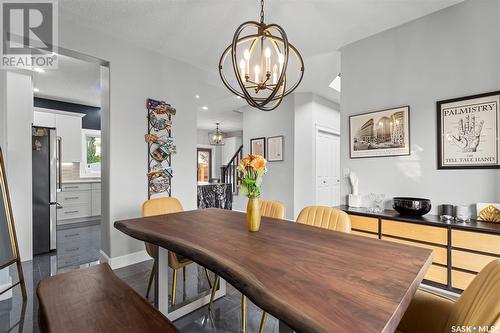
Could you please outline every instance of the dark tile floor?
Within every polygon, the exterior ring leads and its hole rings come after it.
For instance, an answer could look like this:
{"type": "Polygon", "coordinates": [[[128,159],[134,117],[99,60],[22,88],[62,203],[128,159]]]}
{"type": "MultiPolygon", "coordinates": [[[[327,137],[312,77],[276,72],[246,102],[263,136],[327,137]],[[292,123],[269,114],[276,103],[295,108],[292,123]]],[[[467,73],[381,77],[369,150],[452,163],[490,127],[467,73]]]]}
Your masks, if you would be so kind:
{"type": "MultiPolygon", "coordinates": [[[[19,288],[14,289],[12,299],[0,301],[0,332],[39,332],[37,323],[38,303],[35,293],[38,282],[44,277],[69,269],[77,269],[78,267],[66,268],[58,270],[56,266],[57,261],[56,254],[35,256],[33,261],[24,262],[23,267],[28,293],[28,299],[24,306],[19,288]]],[[[241,294],[231,286],[227,284],[227,295],[216,301],[211,312],[205,306],[175,321],[174,324],[183,332],[239,332],[241,320],[241,294]]],[[[145,294],[147,283],[153,262],[151,260],[115,270],[115,273],[141,295],[145,294]]],[[[206,285],[199,286],[202,280],[205,285],[204,275],[198,273],[198,287],[191,277],[196,269],[201,273],[201,268],[196,267],[196,263],[188,266],[187,281],[186,285],[188,297],[192,297],[197,290],[206,290],[206,285]]],[[[257,332],[259,325],[262,311],[249,301],[248,308],[248,332],[257,332]]],[[[275,318],[268,316],[265,332],[278,332],[278,322],[275,318]]],[[[182,272],[179,277],[178,293],[177,300],[181,303],[183,296],[182,272]]],[[[15,267],[11,267],[13,280],[17,279],[15,267]]],[[[153,301],[153,290],[150,295],[150,301],[153,301]]],[[[79,267],[89,266],[87,263],[79,267]]]]}

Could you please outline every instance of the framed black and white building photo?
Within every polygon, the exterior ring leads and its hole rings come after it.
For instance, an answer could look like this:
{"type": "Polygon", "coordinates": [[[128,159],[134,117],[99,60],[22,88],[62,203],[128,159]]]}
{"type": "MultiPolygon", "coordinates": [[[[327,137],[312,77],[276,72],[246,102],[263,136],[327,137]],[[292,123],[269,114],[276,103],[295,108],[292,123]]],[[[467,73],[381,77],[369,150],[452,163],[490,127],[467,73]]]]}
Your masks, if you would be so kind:
{"type": "Polygon", "coordinates": [[[410,155],[410,145],[409,106],[404,106],[378,111],[349,116],[350,136],[350,158],[384,157],[393,156],[410,155]]]}
{"type": "Polygon", "coordinates": [[[283,153],[284,147],[284,136],[275,136],[273,137],[268,137],[267,140],[267,161],[272,162],[279,161],[283,161],[284,159],[283,153]]]}
{"type": "Polygon", "coordinates": [[[265,158],[266,158],[266,141],[265,137],[260,137],[262,138],[256,138],[250,139],[250,154],[255,155],[259,155],[265,158]]]}
{"type": "Polygon", "coordinates": [[[500,153],[499,140],[500,118],[499,108],[500,100],[500,91],[439,101],[437,103],[437,123],[438,169],[467,169],[490,168],[500,168],[500,153]]]}

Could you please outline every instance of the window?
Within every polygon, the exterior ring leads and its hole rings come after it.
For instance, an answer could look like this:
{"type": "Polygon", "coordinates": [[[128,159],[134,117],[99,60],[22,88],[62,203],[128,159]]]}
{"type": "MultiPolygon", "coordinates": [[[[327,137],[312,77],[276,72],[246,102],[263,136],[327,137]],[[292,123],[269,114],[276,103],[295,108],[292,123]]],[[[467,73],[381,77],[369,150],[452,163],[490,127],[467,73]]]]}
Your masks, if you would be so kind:
{"type": "Polygon", "coordinates": [[[94,130],[82,129],[82,160],[80,168],[80,177],[101,177],[101,134],[99,130],[94,130]]]}
{"type": "Polygon", "coordinates": [[[197,151],[197,180],[200,182],[209,182],[211,177],[212,169],[212,149],[198,148],[197,151]]]}

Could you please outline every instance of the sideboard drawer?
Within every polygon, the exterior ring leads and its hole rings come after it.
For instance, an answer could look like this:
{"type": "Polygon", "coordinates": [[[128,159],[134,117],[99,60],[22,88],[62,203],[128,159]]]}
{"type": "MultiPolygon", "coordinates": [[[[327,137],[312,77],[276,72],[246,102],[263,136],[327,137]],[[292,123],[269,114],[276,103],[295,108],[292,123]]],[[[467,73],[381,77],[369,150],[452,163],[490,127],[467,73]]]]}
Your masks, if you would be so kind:
{"type": "Polygon", "coordinates": [[[89,183],[64,183],[66,184],[62,184],[62,191],[83,191],[90,190],[91,188],[91,184],[89,183]]]}
{"type": "Polygon", "coordinates": [[[362,236],[372,238],[378,239],[378,235],[376,234],[369,233],[360,231],[352,230],[351,229],[351,234],[359,235],[362,236]]]}
{"type": "Polygon", "coordinates": [[[465,290],[475,277],[477,275],[455,270],[452,269],[451,274],[451,284],[453,288],[455,288],[465,290]]]}
{"type": "Polygon", "coordinates": [[[90,202],[89,204],[83,205],[74,206],[72,205],[63,206],[63,208],[57,210],[57,219],[58,221],[70,219],[79,218],[90,217],[91,215],[91,207],[90,202]]]}
{"type": "Polygon", "coordinates": [[[447,229],[445,228],[436,227],[404,222],[400,222],[388,220],[382,220],[382,234],[400,237],[444,245],[447,245],[447,229]]]}
{"type": "Polygon", "coordinates": [[[420,243],[393,238],[394,237],[383,236],[382,239],[385,240],[398,243],[429,249],[433,251],[433,262],[438,264],[447,265],[447,248],[443,247],[435,246],[427,244],[420,243]]]}
{"type": "Polygon", "coordinates": [[[377,233],[378,233],[378,219],[376,218],[366,217],[355,215],[349,215],[351,223],[351,227],[355,229],[372,232],[377,233]]]}
{"type": "Polygon", "coordinates": [[[447,276],[448,272],[447,273],[447,268],[435,265],[432,264],[429,268],[426,275],[425,275],[424,279],[435,282],[445,285],[447,285],[448,280],[447,276]]]}
{"type": "Polygon", "coordinates": [[[478,272],[490,262],[496,259],[495,257],[484,255],[468,252],[457,250],[452,250],[452,256],[451,258],[453,267],[464,269],[476,272],[478,272]]]}
{"type": "Polygon", "coordinates": [[[91,201],[91,192],[89,191],[64,191],[66,192],[61,192],[57,194],[57,199],[58,201],[63,207],[67,205],[76,205],[89,204],[91,201]]]}
{"type": "Polygon", "coordinates": [[[483,233],[458,230],[452,230],[452,247],[457,248],[469,249],[478,251],[500,255],[500,235],[487,234],[483,233]]]}

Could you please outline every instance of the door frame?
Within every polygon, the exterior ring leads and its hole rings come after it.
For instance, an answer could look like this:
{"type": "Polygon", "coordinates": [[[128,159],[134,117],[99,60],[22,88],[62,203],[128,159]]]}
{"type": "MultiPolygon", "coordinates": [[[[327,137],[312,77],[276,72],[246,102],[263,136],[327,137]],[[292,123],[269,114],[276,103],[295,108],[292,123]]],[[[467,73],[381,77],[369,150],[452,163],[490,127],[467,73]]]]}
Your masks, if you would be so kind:
{"type": "MultiPolygon", "coordinates": [[[[317,201],[317,183],[316,185],[317,179],[317,164],[316,166],[317,158],[316,154],[317,148],[317,138],[319,133],[322,132],[329,134],[333,136],[338,137],[339,141],[339,152],[338,156],[339,160],[339,180],[341,175],[340,156],[340,131],[333,128],[316,123],[314,128],[313,145],[314,146],[313,153],[314,156],[313,161],[314,165],[313,170],[314,197],[315,204],[317,201]]],[[[340,205],[341,199],[340,190],[336,199],[340,205]]],[[[339,185],[340,187],[340,182],[339,185]]]]}
{"type": "MultiPolygon", "coordinates": [[[[214,178],[215,154],[215,150],[213,146],[207,145],[202,145],[198,144],[196,148],[196,166],[198,166],[198,151],[201,150],[209,150],[210,152],[210,157],[209,176],[209,181],[210,179],[210,178],[214,178]]],[[[198,168],[197,171],[197,181],[199,181],[198,178],[198,168]]]]}

